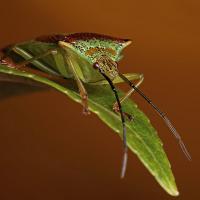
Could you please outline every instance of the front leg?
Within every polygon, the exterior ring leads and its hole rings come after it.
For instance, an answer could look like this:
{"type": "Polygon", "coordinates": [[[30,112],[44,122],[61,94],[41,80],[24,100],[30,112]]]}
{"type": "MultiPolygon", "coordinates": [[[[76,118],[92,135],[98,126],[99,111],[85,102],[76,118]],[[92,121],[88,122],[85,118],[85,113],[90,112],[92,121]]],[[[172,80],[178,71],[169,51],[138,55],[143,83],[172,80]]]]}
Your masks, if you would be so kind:
{"type": "Polygon", "coordinates": [[[74,60],[67,55],[65,54],[62,55],[65,57],[66,61],[67,62],[69,67],[70,67],[72,73],[73,73],[75,81],[76,81],[79,91],[82,101],[83,109],[83,114],[87,115],[91,113],[90,112],[88,108],[88,95],[86,90],[76,70],[76,63],[73,61],[74,60]]]}

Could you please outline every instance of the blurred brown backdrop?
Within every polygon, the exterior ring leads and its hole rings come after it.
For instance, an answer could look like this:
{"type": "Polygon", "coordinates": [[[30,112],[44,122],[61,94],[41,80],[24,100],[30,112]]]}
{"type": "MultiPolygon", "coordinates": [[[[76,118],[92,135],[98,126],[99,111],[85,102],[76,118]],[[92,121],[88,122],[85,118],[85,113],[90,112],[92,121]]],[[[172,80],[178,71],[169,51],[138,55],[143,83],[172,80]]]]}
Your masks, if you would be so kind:
{"type": "MultiPolygon", "coordinates": [[[[133,0],[113,1],[99,0],[71,1],[65,0],[49,1],[45,0],[17,1],[9,1],[1,0],[0,23],[0,46],[33,38],[40,35],[63,32],[96,32],[133,39],[134,44],[124,51],[125,59],[119,64],[122,72],[142,72],[145,76],[145,80],[141,88],[168,114],[181,134],[193,158],[193,162],[187,162],[175,140],[162,121],[142,99],[136,95],[132,96],[150,118],[163,140],[165,149],[171,162],[173,171],[181,194],[177,199],[199,199],[199,144],[199,119],[200,109],[199,102],[200,98],[199,91],[200,84],[199,79],[200,70],[199,66],[200,30],[199,25],[200,15],[199,11],[200,5],[199,1],[195,0],[186,1],[182,0],[147,1],[143,0],[137,1],[133,0]]],[[[159,186],[135,156],[130,153],[127,174],[124,180],[119,179],[122,149],[119,137],[97,119],[95,115],[84,117],[81,113],[82,107],[54,90],[4,99],[0,103],[0,200],[18,199],[23,200],[57,199],[61,200],[68,199],[152,199],[156,200],[174,198],[167,195],[159,186]]]]}

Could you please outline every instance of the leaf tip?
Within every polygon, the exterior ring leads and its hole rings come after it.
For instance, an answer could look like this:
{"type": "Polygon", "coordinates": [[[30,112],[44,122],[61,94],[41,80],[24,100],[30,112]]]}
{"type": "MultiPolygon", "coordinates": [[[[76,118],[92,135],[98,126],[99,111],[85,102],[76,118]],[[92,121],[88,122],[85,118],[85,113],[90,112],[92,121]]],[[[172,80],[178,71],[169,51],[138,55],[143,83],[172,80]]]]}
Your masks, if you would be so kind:
{"type": "Polygon", "coordinates": [[[166,189],[168,193],[172,196],[179,196],[179,192],[177,188],[175,187],[176,188],[172,187],[174,188],[166,189]]]}

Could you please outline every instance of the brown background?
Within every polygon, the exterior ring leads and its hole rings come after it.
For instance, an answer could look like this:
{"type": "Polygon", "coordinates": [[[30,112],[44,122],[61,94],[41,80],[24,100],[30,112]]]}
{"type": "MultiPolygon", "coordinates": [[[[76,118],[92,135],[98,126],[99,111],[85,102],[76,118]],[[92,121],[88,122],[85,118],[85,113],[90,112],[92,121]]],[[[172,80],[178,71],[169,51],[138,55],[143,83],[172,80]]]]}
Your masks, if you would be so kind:
{"type": "MultiPolygon", "coordinates": [[[[141,88],[168,114],[181,134],[193,158],[193,162],[187,162],[175,140],[163,123],[146,103],[137,94],[133,97],[149,117],[154,125],[158,130],[166,151],[172,164],[172,168],[181,194],[177,199],[199,199],[199,138],[199,102],[200,98],[199,91],[199,66],[200,30],[199,26],[200,14],[200,3],[196,0],[137,1],[133,0],[113,1],[97,0],[71,1],[65,0],[52,2],[47,0],[17,1],[0,1],[0,46],[26,40],[40,35],[63,32],[96,32],[133,39],[135,44],[124,50],[125,57],[119,66],[122,72],[142,72],[145,76],[145,80],[141,88]]],[[[127,174],[124,180],[119,180],[120,166],[122,153],[121,142],[118,136],[93,115],[85,117],[81,114],[81,106],[70,100],[60,93],[52,91],[37,93],[5,99],[0,102],[0,200],[17,199],[23,200],[42,199],[108,199],[172,199],[158,185],[153,178],[134,155],[130,153],[127,174]]]]}

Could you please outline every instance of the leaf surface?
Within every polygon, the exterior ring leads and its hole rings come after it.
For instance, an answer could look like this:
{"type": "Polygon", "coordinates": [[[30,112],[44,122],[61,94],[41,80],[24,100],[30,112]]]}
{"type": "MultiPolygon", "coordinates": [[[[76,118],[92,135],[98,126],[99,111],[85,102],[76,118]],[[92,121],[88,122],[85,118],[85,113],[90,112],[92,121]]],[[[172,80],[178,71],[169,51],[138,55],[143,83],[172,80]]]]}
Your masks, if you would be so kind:
{"type": "MultiPolygon", "coordinates": [[[[174,177],[171,170],[170,164],[166,155],[163,149],[162,143],[158,136],[156,131],[151,124],[149,119],[145,115],[142,111],[140,111],[135,103],[131,100],[127,100],[127,101],[123,103],[123,110],[134,116],[134,121],[130,122],[126,120],[127,134],[127,140],[128,146],[131,151],[136,154],[139,159],[149,171],[153,175],[157,181],[170,195],[177,196],[179,194],[177,189],[174,177]]],[[[85,84],[88,93],[89,101],[89,109],[94,113],[105,123],[112,129],[121,137],[122,135],[122,131],[121,120],[120,116],[113,112],[112,107],[115,100],[114,95],[109,85],[100,85],[102,86],[85,84]]],[[[18,70],[5,65],[0,65],[0,73],[9,74],[15,76],[25,77],[49,86],[63,93],[76,102],[81,103],[81,101],[76,85],[73,81],[67,81],[64,85],[38,75],[28,72],[18,70]]],[[[122,95],[121,90],[118,94],[122,95]]],[[[133,169],[134,172],[134,166],[133,169]]]]}

